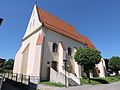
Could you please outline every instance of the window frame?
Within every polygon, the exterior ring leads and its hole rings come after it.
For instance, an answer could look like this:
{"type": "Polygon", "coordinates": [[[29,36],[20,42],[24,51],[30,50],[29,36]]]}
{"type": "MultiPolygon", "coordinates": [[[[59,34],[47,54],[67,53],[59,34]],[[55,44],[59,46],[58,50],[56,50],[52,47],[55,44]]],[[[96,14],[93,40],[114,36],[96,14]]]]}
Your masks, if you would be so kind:
{"type": "Polygon", "coordinates": [[[68,55],[71,56],[72,56],[72,51],[71,47],[68,47],[67,52],[68,55]]]}
{"type": "Polygon", "coordinates": [[[58,44],[57,43],[53,43],[52,46],[52,52],[58,52],[58,44]]]}

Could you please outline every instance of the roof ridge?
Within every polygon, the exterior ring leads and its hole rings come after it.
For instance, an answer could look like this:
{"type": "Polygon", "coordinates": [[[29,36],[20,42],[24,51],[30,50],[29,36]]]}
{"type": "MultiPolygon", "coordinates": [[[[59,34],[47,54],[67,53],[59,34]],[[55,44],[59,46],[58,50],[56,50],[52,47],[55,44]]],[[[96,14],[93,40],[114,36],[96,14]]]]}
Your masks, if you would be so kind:
{"type": "MultiPolygon", "coordinates": [[[[61,21],[70,26],[76,30],[75,27],[68,23],[62,19],[58,17],[57,17],[50,12],[45,12],[52,16],[55,16],[55,18],[61,21]]],[[[41,10],[45,11],[45,10],[37,6],[36,6],[39,10],[40,8],[40,12],[41,10]]],[[[41,16],[42,16],[42,15],[41,14],[41,16]]]]}

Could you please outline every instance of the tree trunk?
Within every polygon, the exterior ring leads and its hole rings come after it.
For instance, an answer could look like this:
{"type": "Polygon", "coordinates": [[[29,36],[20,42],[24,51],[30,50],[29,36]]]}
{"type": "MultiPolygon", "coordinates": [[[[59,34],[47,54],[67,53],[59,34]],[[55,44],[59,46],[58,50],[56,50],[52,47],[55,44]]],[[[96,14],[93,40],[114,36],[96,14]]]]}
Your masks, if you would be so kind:
{"type": "Polygon", "coordinates": [[[88,78],[88,83],[90,83],[90,76],[89,69],[86,73],[88,78]]]}
{"type": "Polygon", "coordinates": [[[116,74],[114,75],[118,76],[119,74],[119,72],[117,71],[115,71],[116,74]]]}

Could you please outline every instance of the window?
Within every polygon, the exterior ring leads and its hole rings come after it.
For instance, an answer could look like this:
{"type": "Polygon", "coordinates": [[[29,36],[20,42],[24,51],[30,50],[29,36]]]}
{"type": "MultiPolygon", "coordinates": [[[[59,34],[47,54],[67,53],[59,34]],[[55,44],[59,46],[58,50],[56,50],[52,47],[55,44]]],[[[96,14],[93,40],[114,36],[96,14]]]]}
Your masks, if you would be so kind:
{"type": "Polygon", "coordinates": [[[100,73],[100,70],[98,70],[98,73],[100,73]]]}
{"type": "Polygon", "coordinates": [[[58,45],[55,43],[53,43],[52,50],[53,52],[57,52],[58,50],[58,45]]]}
{"type": "Polygon", "coordinates": [[[70,47],[68,49],[68,55],[72,56],[70,55],[72,55],[72,51],[70,47]]]}

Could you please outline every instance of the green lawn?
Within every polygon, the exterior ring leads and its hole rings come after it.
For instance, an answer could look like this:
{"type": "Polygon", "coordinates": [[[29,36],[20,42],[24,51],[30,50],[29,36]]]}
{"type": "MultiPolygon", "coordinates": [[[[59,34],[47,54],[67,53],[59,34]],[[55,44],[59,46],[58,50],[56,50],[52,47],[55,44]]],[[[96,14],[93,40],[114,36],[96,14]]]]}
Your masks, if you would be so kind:
{"type": "MultiPolygon", "coordinates": [[[[80,79],[81,84],[87,84],[91,85],[104,84],[108,84],[112,82],[120,81],[120,76],[116,77],[117,76],[111,77],[99,78],[100,77],[91,78],[90,82],[92,83],[88,83],[88,80],[83,78],[80,79]]],[[[40,82],[40,84],[44,84],[50,86],[60,87],[64,87],[64,85],[60,83],[55,83],[47,81],[43,82],[40,82]]]]}
{"type": "Polygon", "coordinates": [[[45,84],[49,86],[62,87],[64,87],[64,85],[60,83],[55,83],[47,81],[43,82],[40,82],[40,84],[45,84]]]}
{"type": "Polygon", "coordinates": [[[114,77],[110,77],[102,78],[97,77],[95,78],[91,78],[90,82],[92,83],[88,83],[88,80],[86,79],[81,78],[81,80],[80,78],[81,84],[89,84],[93,85],[100,84],[108,84],[112,82],[120,81],[120,76],[116,77],[115,75],[114,77]]]}

